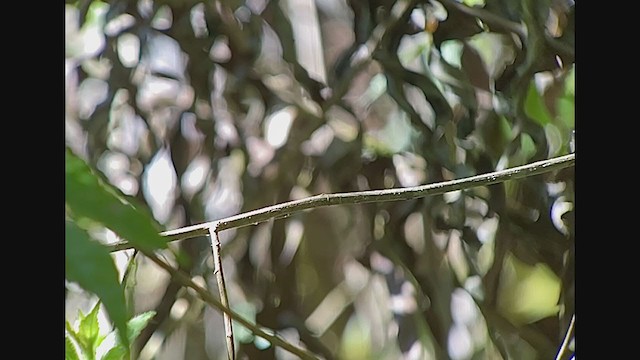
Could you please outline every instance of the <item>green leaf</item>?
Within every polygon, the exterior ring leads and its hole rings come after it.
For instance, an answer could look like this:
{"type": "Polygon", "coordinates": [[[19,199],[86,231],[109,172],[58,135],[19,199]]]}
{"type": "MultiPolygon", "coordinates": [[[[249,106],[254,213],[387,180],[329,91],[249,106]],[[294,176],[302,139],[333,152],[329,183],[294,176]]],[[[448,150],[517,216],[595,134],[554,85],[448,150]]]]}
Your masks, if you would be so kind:
{"type": "Polygon", "coordinates": [[[520,325],[533,322],[558,313],[559,309],[558,300],[560,296],[561,287],[559,278],[545,263],[538,263],[532,266],[527,264],[511,254],[507,254],[499,288],[498,307],[502,313],[515,324],[520,325]]]}
{"type": "Polygon", "coordinates": [[[136,277],[138,267],[138,263],[136,260],[137,251],[132,256],[129,260],[124,276],[122,280],[122,286],[123,286],[127,303],[134,303],[134,290],[137,284],[136,277]]]}
{"type": "Polygon", "coordinates": [[[74,344],[69,335],[65,336],[65,360],[79,360],[79,356],[78,355],[74,344]]]}
{"type": "Polygon", "coordinates": [[[100,336],[98,320],[98,314],[100,307],[100,302],[97,302],[89,314],[88,313],[85,317],[81,312],[79,318],[79,323],[77,335],[78,339],[86,352],[91,354],[95,354],[95,351],[104,338],[104,336],[100,336]]]}
{"type": "Polygon", "coordinates": [[[549,157],[557,156],[565,145],[568,143],[568,138],[564,139],[558,127],[551,124],[547,124],[544,129],[549,149],[549,157]]]}
{"type": "Polygon", "coordinates": [[[564,93],[556,101],[556,107],[558,114],[558,116],[561,121],[567,128],[572,129],[575,127],[575,66],[566,77],[564,85],[564,93]]]}
{"type": "Polygon", "coordinates": [[[521,152],[520,151],[521,161],[518,165],[524,164],[535,154],[536,150],[535,143],[529,134],[525,133],[521,135],[521,142],[520,146],[521,152]]]}
{"type": "Polygon", "coordinates": [[[129,320],[127,324],[128,332],[128,338],[131,343],[138,337],[141,332],[147,325],[150,320],[156,315],[156,311],[148,311],[138,315],[129,320]]]}
{"type": "Polygon", "coordinates": [[[565,96],[569,96],[574,97],[575,95],[575,67],[574,65],[565,80],[565,96]]]}
{"type": "MultiPolygon", "coordinates": [[[[85,353],[84,348],[83,350],[82,345],[79,336],[69,323],[68,321],[65,321],[65,329],[67,332],[66,338],[68,336],[69,340],[73,340],[77,345],[82,353],[85,353]]],[[[81,310],[79,314],[82,314],[81,310]]]]}
{"type": "Polygon", "coordinates": [[[159,227],[148,213],[143,212],[135,207],[117,190],[102,181],[83,160],[74,155],[70,150],[66,148],[65,191],[65,200],[73,214],[74,218],[89,218],[101,223],[121,237],[126,239],[137,248],[148,251],[166,248],[167,243],[159,234],[159,227]]]}
{"type": "MultiPolygon", "coordinates": [[[[155,311],[148,311],[134,317],[127,322],[127,335],[129,342],[132,344],[156,313],[155,311]]],[[[125,358],[127,354],[127,348],[121,343],[120,338],[117,338],[117,342],[115,346],[106,353],[104,355],[100,360],[120,360],[125,358]]]]}
{"type": "Polygon", "coordinates": [[[512,140],[512,130],[508,121],[504,116],[498,115],[494,110],[478,117],[477,126],[478,134],[477,138],[480,143],[483,144],[487,151],[493,158],[498,159],[502,156],[507,146],[512,140]]]}
{"type": "Polygon", "coordinates": [[[106,353],[102,356],[101,360],[120,360],[124,359],[127,353],[127,349],[123,346],[121,345],[117,345],[111,349],[106,353]]]}
{"type": "Polygon", "coordinates": [[[456,68],[461,69],[461,60],[464,44],[459,40],[447,40],[442,43],[440,49],[442,58],[448,63],[456,68]]]}
{"type": "Polygon", "coordinates": [[[567,128],[571,129],[575,127],[575,106],[573,97],[563,96],[565,97],[558,98],[557,102],[558,116],[562,124],[564,124],[567,128]]]}
{"type": "Polygon", "coordinates": [[[126,336],[127,311],[123,290],[118,280],[118,271],[106,247],[95,241],[91,240],[88,234],[73,223],[67,221],[65,227],[65,270],[67,279],[77,283],[86,290],[97,295],[103,304],[111,320],[120,334],[124,344],[128,345],[128,340],[126,336]]]}
{"type": "Polygon", "coordinates": [[[93,27],[100,28],[104,25],[105,21],[105,15],[109,9],[109,5],[105,2],[99,1],[92,1],[88,9],[85,22],[84,27],[93,27]]]}
{"type": "Polygon", "coordinates": [[[543,126],[551,122],[551,117],[547,108],[541,96],[538,91],[534,81],[531,81],[527,94],[525,101],[525,114],[532,119],[538,123],[543,126]]]}

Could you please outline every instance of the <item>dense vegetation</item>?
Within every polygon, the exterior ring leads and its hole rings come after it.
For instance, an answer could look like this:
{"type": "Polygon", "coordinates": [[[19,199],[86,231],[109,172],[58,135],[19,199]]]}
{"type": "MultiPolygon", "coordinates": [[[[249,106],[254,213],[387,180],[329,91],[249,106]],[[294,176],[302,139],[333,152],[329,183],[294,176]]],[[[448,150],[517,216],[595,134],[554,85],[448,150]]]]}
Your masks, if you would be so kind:
{"type": "MultiPolygon", "coordinates": [[[[225,335],[222,314],[144,254],[158,253],[172,266],[218,296],[209,236],[169,242],[157,235],[161,231],[197,224],[316,194],[414,186],[482,174],[570,153],[574,116],[574,1],[442,0],[347,0],[85,1],[66,1],[66,270],[65,296],[69,354],[82,340],[73,323],[82,309],[79,325],[92,329],[99,317],[95,305],[99,297],[117,329],[128,332],[107,358],[123,357],[130,340],[134,359],[226,359],[225,335]],[[110,251],[106,244],[119,241],[121,236],[139,250],[110,251]]],[[[230,307],[245,318],[320,357],[351,359],[554,359],[574,313],[574,172],[570,168],[518,180],[411,200],[318,208],[260,224],[220,232],[230,307]]],[[[291,354],[233,323],[238,358],[291,358],[291,354]]]]}

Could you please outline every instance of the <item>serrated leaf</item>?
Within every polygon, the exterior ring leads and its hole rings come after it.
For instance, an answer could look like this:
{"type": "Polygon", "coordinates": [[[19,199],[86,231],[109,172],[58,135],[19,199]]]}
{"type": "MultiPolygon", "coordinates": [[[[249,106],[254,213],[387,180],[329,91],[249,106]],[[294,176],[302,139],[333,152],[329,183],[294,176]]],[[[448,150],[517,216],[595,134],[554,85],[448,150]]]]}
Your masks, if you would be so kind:
{"type": "MultiPolygon", "coordinates": [[[[85,351],[82,347],[82,345],[79,337],[76,331],[72,327],[69,323],[69,322],[65,320],[65,328],[66,332],[67,332],[65,337],[72,341],[72,346],[74,342],[79,348],[80,349],[75,349],[75,345],[73,350],[80,350],[84,355],[85,351]]],[[[80,311],[79,311],[81,315],[82,317],[82,312],[80,311]]],[[[77,356],[77,351],[76,354],[77,356]]]]}
{"type": "MultiPolygon", "coordinates": [[[[69,323],[69,322],[65,320],[65,330],[71,335],[73,339],[77,341],[78,340],[77,337],[78,337],[77,333],[69,323]]],[[[79,311],[81,315],[82,317],[82,312],[80,311],[79,311]]]]}
{"type": "Polygon", "coordinates": [[[128,345],[128,340],[126,336],[127,310],[123,290],[118,280],[118,271],[106,247],[90,238],[88,234],[73,223],[66,220],[65,229],[65,270],[67,279],[77,283],[86,290],[97,295],[104,306],[111,320],[121,335],[124,344],[128,345]]]}
{"type": "Polygon", "coordinates": [[[129,320],[127,324],[128,334],[128,338],[131,343],[138,337],[141,332],[147,325],[150,320],[156,315],[156,311],[148,311],[138,315],[129,320]]]}
{"type": "Polygon", "coordinates": [[[98,314],[100,307],[100,302],[97,302],[91,311],[86,316],[80,315],[77,336],[85,351],[93,354],[101,342],[104,338],[104,336],[100,336],[98,318],[98,314]]]}
{"type": "Polygon", "coordinates": [[[68,335],[66,336],[65,337],[65,360],[79,360],[79,357],[74,344],[69,335],[68,335]]]}
{"type": "Polygon", "coordinates": [[[121,193],[101,180],[82,159],[73,154],[70,150],[66,148],[65,171],[65,200],[75,219],[85,217],[101,223],[132,244],[137,248],[149,251],[166,248],[167,244],[159,234],[158,227],[150,215],[133,206],[131,202],[127,201],[121,193]]]}
{"type": "MultiPolygon", "coordinates": [[[[138,315],[134,317],[127,322],[127,335],[129,343],[133,343],[138,336],[152,318],[156,315],[156,311],[149,311],[138,315]]],[[[127,349],[121,342],[121,338],[117,338],[117,342],[115,347],[109,350],[102,358],[102,360],[109,360],[122,359],[126,355],[127,349]]]]}
{"type": "Polygon", "coordinates": [[[101,357],[101,360],[120,360],[124,359],[127,353],[127,349],[121,345],[117,345],[111,349],[101,357]]]}
{"type": "Polygon", "coordinates": [[[532,81],[529,86],[529,87],[525,101],[525,114],[539,124],[543,126],[551,122],[551,117],[542,97],[539,93],[536,86],[534,81],[532,81]]]}

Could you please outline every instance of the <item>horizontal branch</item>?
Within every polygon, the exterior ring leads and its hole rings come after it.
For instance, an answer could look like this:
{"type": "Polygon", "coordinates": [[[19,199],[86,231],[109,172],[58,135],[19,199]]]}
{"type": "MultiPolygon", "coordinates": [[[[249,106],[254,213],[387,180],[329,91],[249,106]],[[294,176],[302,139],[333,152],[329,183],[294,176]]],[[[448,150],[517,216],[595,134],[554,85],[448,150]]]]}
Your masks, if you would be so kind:
{"type": "MultiPolygon", "coordinates": [[[[251,225],[255,225],[266,220],[287,217],[294,213],[313,208],[337,205],[408,200],[460,190],[489,185],[536,175],[573,166],[575,162],[575,153],[499,171],[448,181],[413,187],[329,194],[322,194],[298,200],[291,201],[266,207],[218,220],[167,231],[160,233],[170,241],[180,240],[209,235],[209,228],[213,228],[218,231],[251,225]]],[[[111,252],[134,248],[126,240],[109,246],[111,252]]]]}

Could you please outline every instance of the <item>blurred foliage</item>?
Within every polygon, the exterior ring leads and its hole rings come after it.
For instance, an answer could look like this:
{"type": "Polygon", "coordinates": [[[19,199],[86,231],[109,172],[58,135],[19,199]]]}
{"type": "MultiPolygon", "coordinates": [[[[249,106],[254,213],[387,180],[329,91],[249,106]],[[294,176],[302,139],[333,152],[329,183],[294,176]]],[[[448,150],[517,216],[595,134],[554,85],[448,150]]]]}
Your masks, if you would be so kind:
{"type": "MultiPolygon", "coordinates": [[[[156,221],[169,230],[315,194],[412,186],[484,173],[568,153],[574,121],[575,68],[574,63],[575,7],[573,0],[518,1],[338,0],[94,1],[65,1],[66,145],[125,196],[148,207],[156,221]]],[[[416,200],[317,209],[266,223],[221,232],[230,307],[265,327],[327,359],[530,359],[554,357],[574,312],[574,173],[572,168],[553,173],[416,200]]],[[[157,313],[136,339],[135,358],[220,359],[225,357],[223,317],[141,255],[125,295],[131,313],[157,313]]],[[[217,294],[208,239],[198,238],[171,243],[165,257],[217,294]]],[[[272,347],[235,324],[238,358],[292,358],[284,350],[272,347]]],[[[67,282],[65,294],[68,320],[94,305],[81,291],[67,282]]],[[[108,197],[91,192],[92,184],[80,181],[66,188],[67,195],[100,202],[108,197]]],[[[108,243],[128,235],[104,230],[80,235],[108,243]]],[[[131,250],[111,254],[121,274],[131,255],[131,250]]],[[[119,219],[136,225],[140,221],[123,215],[119,219]]],[[[97,216],[111,213],[107,205],[97,216]]],[[[155,226],[146,222],[142,234],[155,226]]],[[[115,232],[113,225],[94,219],[115,232]]]]}

